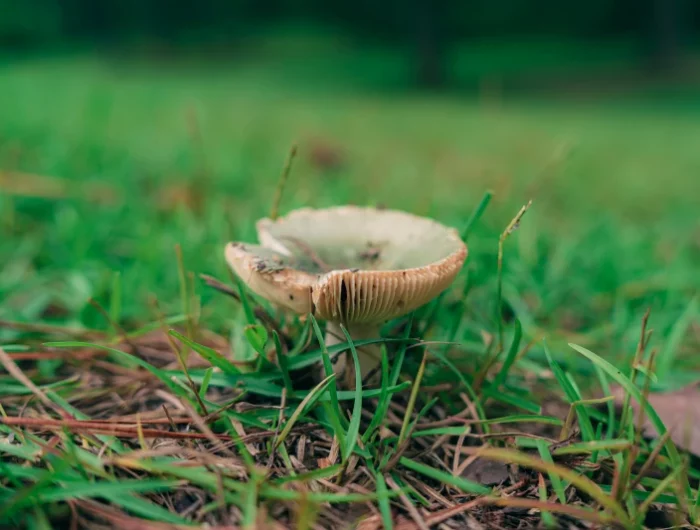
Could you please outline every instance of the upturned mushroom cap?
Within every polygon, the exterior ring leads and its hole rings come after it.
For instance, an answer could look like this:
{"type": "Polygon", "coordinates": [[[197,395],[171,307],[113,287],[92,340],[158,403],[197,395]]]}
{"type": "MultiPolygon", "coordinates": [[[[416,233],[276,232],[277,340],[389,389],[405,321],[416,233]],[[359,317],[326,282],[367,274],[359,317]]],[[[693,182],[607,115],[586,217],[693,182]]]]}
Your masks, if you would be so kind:
{"type": "Polygon", "coordinates": [[[263,219],[256,224],[261,245],[230,243],[226,249],[226,258],[229,265],[252,291],[278,305],[299,313],[313,313],[317,318],[351,324],[375,324],[401,316],[425,304],[442,292],[453,282],[467,257],[467,248],[456,231],[433,220],[398,211],[365,207],[343,206],[324,209],[299,209],[277,220],[263,219]]]}

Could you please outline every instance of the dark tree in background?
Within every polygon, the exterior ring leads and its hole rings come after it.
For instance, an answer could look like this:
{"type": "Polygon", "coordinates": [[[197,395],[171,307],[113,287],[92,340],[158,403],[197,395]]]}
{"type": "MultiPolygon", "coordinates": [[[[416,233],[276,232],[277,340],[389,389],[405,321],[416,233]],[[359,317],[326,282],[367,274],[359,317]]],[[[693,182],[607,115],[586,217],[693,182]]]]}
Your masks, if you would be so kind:
{"type": "Polygon", "coordinates": [[[446,63],[449,44],[449,39],[445,22],[446,14],[446,0],[415,0],[415,44],[417,79],[419,86],[426,88],[439,88],[447,84],[447,67],[446,63]]]}
{"type": "Polygon", "coordinates": [[[0,0],[0,53],[32,48],[47,49],[64,44],[82,44],[92,49],[102,43],[118,46],[123,43],[154,43],[179,52],[180,47],[213,43],[234,49],[244,36],[278,25],[302,21],[351,33],[360,42],[366,41],[403,49],[413,60],[416,83],[423,87],[442,87],[450,82],[450,58],[456,44],[466,46],[481,39],[508,40],[543,36],[594,43],[637,39],[644,47],[639,59],[645,59],[660,73],[671,69],[678,64],[685,47],[700,30],[700,0],[536,0],[389,0],[379,3],[373,0],[329,2],[321,0],[160,0],[0,0]]]}
{"type": "Polygon", "coordinates": [[[646,0],[648,13],[647,18],[647,47],[651,66],[658,71],[668,71],[677,66],[679,60],[681,41],[681,30],[680,23],[685,5],[683,0],[646,0]]]}

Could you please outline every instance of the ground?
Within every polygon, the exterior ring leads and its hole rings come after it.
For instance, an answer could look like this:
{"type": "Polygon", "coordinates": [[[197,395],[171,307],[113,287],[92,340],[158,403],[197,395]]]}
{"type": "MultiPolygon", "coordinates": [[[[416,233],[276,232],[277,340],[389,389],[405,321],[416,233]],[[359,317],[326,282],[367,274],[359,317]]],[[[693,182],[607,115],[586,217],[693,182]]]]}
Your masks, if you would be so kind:
{"type": "MultiPolygon", "coordinates": [[[[625,408],[648,394],[678,389],[698,379],[700,227],[697,222],[700,121],[696,92],[672,88],[580,95],[546,91],[515,98],[494,89],[492,71],[480,93],[412,94],[373,79],[381,70],[372,61],[350,56],[348,72],[322,56],[306,64],[282,59],[270,66],[263,57],[249,63],[159,64],[84,55],[4,61],[0,68],[0,354],[6,373],[0,374],[1,433],[0,522],[37,528],[82,524],[130,527],[195,524],[341,528],[363,519],[362,528],[511,527],[558,523],[582,526],[613,520],[625,527],[700,521],[699,467],[685,466],[682,435],[655,444],[638,436],[642,419],[625,408]],[[309,320],[291,318],[239,293],[226,270],[222,248],[230,240],[255,241],[254,221],[270,213],[284,161],[293,143],[299,149],[279,208],[349,203],[382,205],[431,216],[464,232],[470,253],[463,273],[440,302],[386,325],[387,364],[382,383],[360,393],[307,380],[308,367],[323,362],[323,347],[309,320]],[[498,262],[499,236],[529,200],[533,204],[502,243],[502,268],[498,262]],[[650,338],[641,329],[648,309],[650,338]]],[[[646,410],[647,419],[663,434],[663,411],[646,410]]],[[[402,76],[402,65],[385,59],[389,79],[402,76]]]]}

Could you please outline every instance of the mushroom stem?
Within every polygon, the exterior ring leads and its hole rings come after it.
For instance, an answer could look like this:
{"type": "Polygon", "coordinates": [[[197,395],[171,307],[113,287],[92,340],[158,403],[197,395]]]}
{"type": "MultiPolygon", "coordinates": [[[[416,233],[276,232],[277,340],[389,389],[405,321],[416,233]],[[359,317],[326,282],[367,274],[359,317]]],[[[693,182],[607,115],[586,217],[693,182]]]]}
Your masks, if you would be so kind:
{"type": "MultiPolygon", "coordinates": [[[[377,367],[381,361],[381,350],[378,343],[362,346],[356,348],[361,374],[363,382],[370,371],[377,367]]],[[[343,385],[347,388],[355,388],[355,370],[352,353],[349,349],[345,355],[341,355],[333,366],[334,373],[339,377],[343,377],[343,385]]],[[[376,325],[359,325],[355,324],[347,327],[349,333],[353,341],[380,338],[380,328],[376,325]]],[[[325,342],[327,347],[347,342],[339,323],[327,321],[325,342]]]]}

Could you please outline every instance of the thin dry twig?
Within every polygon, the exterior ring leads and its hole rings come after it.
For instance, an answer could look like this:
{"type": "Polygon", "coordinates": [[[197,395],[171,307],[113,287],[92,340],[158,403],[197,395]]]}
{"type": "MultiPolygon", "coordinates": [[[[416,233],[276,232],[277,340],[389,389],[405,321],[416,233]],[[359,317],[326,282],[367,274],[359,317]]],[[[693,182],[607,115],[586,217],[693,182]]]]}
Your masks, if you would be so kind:
{"type": "Polygon", "coordinates": [[[0,361],[10,375],[11,375],[29,389],[46,407],[50,408],[63,417],[71,417],[62,407],[50,400],[43,391],[39,388],[30,380],[5,351],[1,346],[0,348],[0,361]]]}
{"type": "Polygon", "coordinates": [[[429,526],[420,514],[416,508],[401,490],[401,489],[391,476],[387,475],[385,478],[387,485],[393,490],[399,492],[399,498],[410,516],[420,530],[429,530],[429,526]]]}
{"type": "Polygon", "coordinates": [[[21,331],[39,333],[52,336],[56,335],[60,335],[72,337],[76,337],[95,338],[104,337],[105,333],[99,330],[70,328],[61,326],[42,323],[29,323],[0,319],[0,328],[12,329],[17,331],[21,331]]]}
{"type": "MultiPolygon", "coordinates": [[[[222,293],[232,297],[240,303],[241,301],[239,293],[229,286],[217,279],[209,275],[203,274],[198,275],[205,283],[207,285],[222,293]]],[[[275,319],[261,307],[255,306],[253,309],[254,315],[271,329],[277,332],[280,337],[288,341],[289,337],[281,331],[275,319]]]]}

